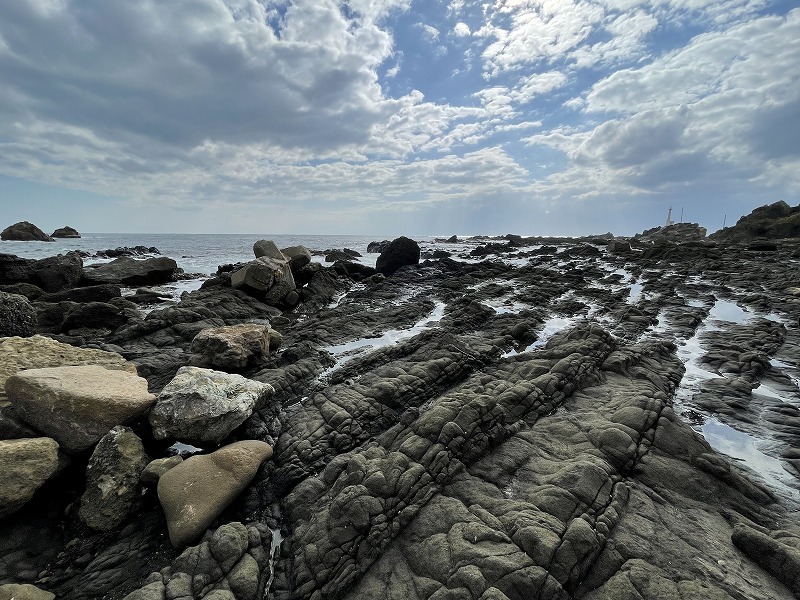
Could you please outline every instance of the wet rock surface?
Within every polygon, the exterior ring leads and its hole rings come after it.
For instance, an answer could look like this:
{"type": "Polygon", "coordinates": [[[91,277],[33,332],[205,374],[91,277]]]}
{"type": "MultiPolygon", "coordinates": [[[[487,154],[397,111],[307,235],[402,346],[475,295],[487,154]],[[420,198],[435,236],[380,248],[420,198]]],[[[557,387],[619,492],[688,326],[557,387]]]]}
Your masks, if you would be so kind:
{"type": "Polygon", "coordinates": [[[173,457],[142,420],[131,424],[154,462],[140,470],[144,493],[132,517],[103,534],[85,530],[65,506],[84,491],[63,481],[61,494],[30,501],[50,516],[49,536],[61,535],[60,556],[39,560],[15,555],[0,564],[0,582],[30,582],[61,597],[136,600],[202,598],[250,599],[395,598],[532,599],[791,598],[798,592],[800,480],[800,346],[797,244],[783,239],[773,252],[752,251],[745,245],[713,245],[688,228],[667,239],[537,239],[514,236],[423,244],[423,254],[441,250],[450,254],[375,276],[316,263],[296,268],[298,307],[282,311],[231,285],[225,270],[174,305],[129,318],[112,331],[80,332],[83,345],[113,351],[136,364],[156,395],[192,357],[192,340],[205,329],[251,324],[279,331],[280,343],[235,370],[275,390],[219,441],[225,447],[256,444],[252,460],[223,459],[202,451],[183,461],[173,457]],[[245,472],[221,501],[212,501],[222,473],[245,472]],[[204,518],[176,534],[174,524],[205,501],[204,518]],[[162,486],[175,501],[165,517],[159,498],[162,486]]]}

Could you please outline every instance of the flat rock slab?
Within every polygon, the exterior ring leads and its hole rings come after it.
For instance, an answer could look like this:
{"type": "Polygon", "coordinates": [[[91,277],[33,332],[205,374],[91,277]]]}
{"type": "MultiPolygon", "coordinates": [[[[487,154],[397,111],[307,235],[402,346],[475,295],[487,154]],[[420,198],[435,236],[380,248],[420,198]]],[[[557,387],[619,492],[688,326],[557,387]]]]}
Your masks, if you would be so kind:
{"type": "Polygon", "coordinates": [[[85,267],[83,275],[84,279],[93,284],[110,283],[132,285],[150,285],[174,281],[177,271],[177,264],[173,259],[165,257],[159,257],[144,259],[135,259],[123,256],[107,263],[85,267]]]}
{"type": "Polygon", "coordinates": [[[23,439],[0,441],[0,518],[12,514],[30,500],[35,492],[58,469],[58,445],[52,438],[27,438],[23,439]]]}
{"type": "Polygon", "coordinates": [[[217,516],[242,492],[255,476],[262,463],[273,455],[271,446],[261,441],[247,440],[231,444],[207,455],[194,455],[164,473],[159,480],[157,489],[159,499],[166,516],[170,540],[175,548],[181,548],[198,540],[217,516]]]}
{"type": "Polygon", "coordinates": [[[14,374],[6,380],[5,387],[7,396],[20,418],[33,427],[58,441],[64,451],[68,453],[77,453],[88,449],[100,440],[114,426],[127,423],[142,415],[155,401],[155,396],[148,392],[146,380],[126,371],[110,370],[97,365],[31,369],[14,374]]]}
{"type": "Polygon", "coordinates": [[[98,365],[109,369],[126,371],[136,375],[136,366],[126,360],[118,353],[72,346],[41,335],[29,337],[9,337],[0,339],[0,404],[7,400],[4,388],[6,379],[21,370],[63,366],[86,365],[98,365]]]}

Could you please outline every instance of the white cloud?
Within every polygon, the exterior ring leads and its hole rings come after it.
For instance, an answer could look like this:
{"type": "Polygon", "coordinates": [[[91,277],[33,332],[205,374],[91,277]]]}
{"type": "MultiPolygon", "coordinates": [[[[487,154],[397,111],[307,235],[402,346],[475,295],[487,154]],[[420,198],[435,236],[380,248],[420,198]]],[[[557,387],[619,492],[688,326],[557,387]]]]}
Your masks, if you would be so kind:
{"type": "Polygon", "coordinates": [[[695,37],[690,44],[643,67],[619,71],[595,84],[586,96],[584,110],[594,116],[621,115],[583,132],[542,134],[528,138],[528,144],[556,147],[566,153],[574,163],[570,170],[561,174],[560,178],[594,182],[596,193],[619,189],[662,190],[692,184],[730,186],[757,181],[762,185],[781,184],[800,190],[800,90],[797,84],[797,66],[800,62],[800,8],[783,17],[768,16],[695,37]]]}
{"type": "Polygon", "coordinates": [[[457,37],[465,37],[471,35],[471,32],[469,27],[466,23],[462,22],[458,22],[455,26],[453,31],[457,37]]]}
{"type": "Polygon", "coordinates": [[[438,29],[428,24],[424,23],[418,23],[416,26],[421,30],[424,37],[430,42],[434,42],[438,40],[440,33],[438,29]]]}

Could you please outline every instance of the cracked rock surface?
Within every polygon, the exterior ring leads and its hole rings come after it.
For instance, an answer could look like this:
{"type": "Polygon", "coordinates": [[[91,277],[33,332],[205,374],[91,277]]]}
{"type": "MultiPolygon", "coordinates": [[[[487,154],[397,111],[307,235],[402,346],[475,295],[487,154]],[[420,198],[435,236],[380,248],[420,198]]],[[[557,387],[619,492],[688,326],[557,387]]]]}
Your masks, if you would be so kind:
{"type": "MultiPolygon", "coordinates": [[[[331,268],[317,267],[297,309],[280,314],[257,299],[215,280],[174,306],[129,322],[94,344],[136,362],[156,394],[191,357],[191,339],[204,328],[269,322],[282,336],[279,348],[237,372],[274,390],[243,423],[226,432],[225,442],[271,448],[271,458],[254,460],[231,501],[173,549],[155,492],[178,475],[202,487],[208,479],[195,465],[215,460],[203,452],[166,471],[164,447],[143,438],[153,463],[142,480],[146,488],[138,513],[110,532],[85,532],[66,520],[61,555],[35,569],[30,581],[62,598],[122,600],[292,600],[309,599],[532,600],[791,599],[800,593],[800,340],[795,245],[783,241],[770,252],[693,240],[621,240],[612,247],[586,240],[528,240],[516,237],[468,243],[455,241],[422,248],[423,257],[441,249],[451,256],[407,266],[390,275],[347,277],[331,268]]],[[[20,580],[9,559],[0,582],[20,580]]]]}

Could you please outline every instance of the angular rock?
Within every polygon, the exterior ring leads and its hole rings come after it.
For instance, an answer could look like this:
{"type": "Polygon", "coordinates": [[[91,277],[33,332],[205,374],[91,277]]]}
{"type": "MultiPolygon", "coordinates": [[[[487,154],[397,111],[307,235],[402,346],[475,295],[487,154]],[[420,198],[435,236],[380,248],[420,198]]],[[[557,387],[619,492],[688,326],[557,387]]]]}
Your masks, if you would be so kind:
{"type": "Polygon", "coordinates": [[[11,254],[0,254],[0,284],[5,285],[11,285],[21,283],[30,283],[33,281],[35,260],[22,258],[11,254]]]}
{"type": "Polygon", "coordinates": [[[20,418],[33,427],[57,440],[66,453],[75,453],[83,451],[91,447],[116,425],[130,422],[141,416],[155,401],[155,396],[147,391],[146,380],[126,371],[110,370],[97,365],[43,368],[21,371],[6,380],[5,387],[7,396],[20,418]]]}
{"type": "Polygon", "coordinates": [[[143,259],[135,259],[124,256],[107,263],[85,267],[83,273],[83,280],[85,284],[90,285],[109,283],[135,286],[140,285],[155,285],[175,281],[178,270],[177,264],[173,259],[165,257],[158,257],[143,259]]]}
{"type": "Polygon", "coordinates": [[[34,492],[49,478],[55,473],[58,467],[58,444],[52,438],[42,437],[0,441],[0,518],[13,514],[33,497],[34,492]]]}
{"type": "Polygon", "coordinates": [[[42,288],[45,292],[52,293],[70,289],[76,286],[80,281],[84,271],[82,258],[76,253],[72,252],[64,255],[59,255],[38,260],[33,264],[34,276],[32,282],[42,288]]]}
{"type": "Polygon", "coordinates": [[[192,361],[196,366],[213,367],[222,370],[239,370],[268,356],[270,348],[270,328],[268,324],[242,324],[237,325],[205,329],[196,335],[191,344],[191,350],[193,354],[192,361]]]}
{"type": "Polygon", "coordinates": [[[196,367],[182,367],[170,383],[166,385],[159,395],[149,417],[155,439],[175,439],[204,447],[209,445],[217,446],[241,424],[275,392],[272,386],[232,374],[196,367]]]}
{"type": "Polygon", "coordinates": [[[228,445],[208,455],[195,455],[163,474],[158,483],[158,496],[166,516],[170,540],[177,549],[197,541],[213,521],[247,486],[256,474],[262,463],[272,456],[272,448],[264,442],[249,440],[228,445]]]}
{"type": "Polygon", "coordinates": [[[281,253],[289,259],[292,272],[294,275],[302,268],[310,263],[312,259],[312,255],[308,249],[301,245],[286,248],[281,250],[281,253]]]}
{"type": "Polygon", "coordinates": [[[0,586],[0,600],[55,600],[56,596],[52,593],[41,589],[31,584],[5,584],[0,586]]]}
{"type": "Polygon", "coordinates": [[[84,524],[98,531],[110,531],[125,522],[140,506],[141,494],[140,475],[147,465],[149,459],[138,436],[129,427],[117,426],[101,438],[90,457],[86,472],[86,489],[80,500],[79,517],[84,524]]]}
{"type": "Polygon", "coordinates": [[[28,337],[33,335],[38,321],[36,311],[26,297],[19,295],[0,292],[0,337],[8,337],[13,336],[28,337]]]}
{"type": "Polygon", "coordinates": [[[264,257],[279,260],[286,260],[287,258],[278,248],[272,240],[258,240],[253,247],[253,251],[256,258],[264,257]]]}
{"type": "Polygon", "coordinates": [[[8,227],[3,230],[0,234],[0,239],[4,240],[23,241],[55,241],[40,229],[31,223],[26,221],[22,221],[8,227]]]}
{"type": "Polygon", "coordinates": [[[56,229],[51,235],[51,237],[56,238],[81,238],[81,234],[75,229],[69,226],[66,226],[61,228],[56,229]]]}
{"type": "Polygon", "coordinates": [[[0,339],[0,403],[6,401],[5,384],[7,378],[21,370],[76,365],[97,365],[109,369],[126,371],[136,375],[136,366],[117,353],[94,349],[80,348],[39,335],[25,338],[16,336],[0,339]]]}
{"type": "Polygon", "coordinates": [[[419,264],[420,252],[419,245],[413,240],[404,236],[402,236],[391,241],[387,247],[382,251],[376,262],[376,269],[385,275],[391,275],[404,266],[419,264]]]}
{"type": "Polygon", "coordinates": [[[257,291],[266,292],[274,283],[276,276],[282,274],[282,261],[277,259],[271,259],[268,257],[261,257],[253,261],[249,262],[239,269],[231,273],[231,286],[238,289],[247,287],[257,291]]]}

